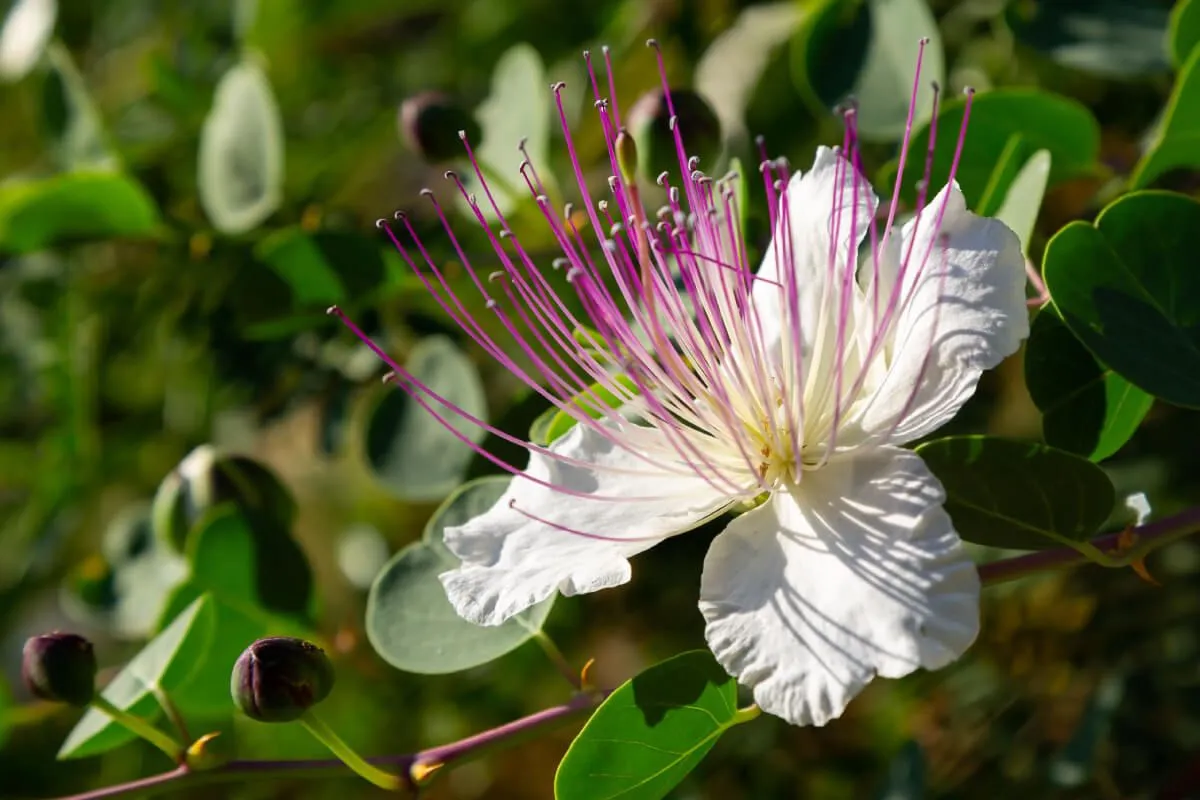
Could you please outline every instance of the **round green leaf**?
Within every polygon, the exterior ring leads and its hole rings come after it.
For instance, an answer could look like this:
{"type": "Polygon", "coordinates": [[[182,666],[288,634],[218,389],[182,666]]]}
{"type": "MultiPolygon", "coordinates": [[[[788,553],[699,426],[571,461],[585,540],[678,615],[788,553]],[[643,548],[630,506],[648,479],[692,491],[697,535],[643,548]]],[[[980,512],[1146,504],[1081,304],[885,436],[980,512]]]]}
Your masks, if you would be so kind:
{"type": "Polygon", "coordinates": [[[1015,2],[1008,5],[1006,16],[1010,27],[1019,42],[1043,52],[1059,64],[1085,72],[1112,78],[1129,78],[1163,72],[1169,67],[1162,44],[1168,21],[1168,8],[1141,0],[1054,0],[1054,2],[1015,2]]]}
{"type": "MultiPolygon", "coordinates": [[[[170,692],[185,684],[192,676],[213,641],[215,630],[215,608],[207,596],[197,599],[179,614],[174,621],[140,651],[102,692],[103,697],[117,707],[147,719],[157,718],[162,712],[153,693],[157,687],[170,692]]],[[[80,758],[105,752],[134,739],[134,735],[99,710],[89,709],[68,736],[57,755],[59,759],[80,758]]]]}
{"type": "Polygon", "coordinates": [[[1200,48],[1194,48],[1182,66],[1153,141],[1136,166],[1130,180],[1130,189],[1145,188],[1169,171],[1182,168],[1200,169],[1200,65],[1200,48]]]}
{"type": "Polygon", "coordinates": [[[1094,461],[1104,460],[1118,451],[1135,432],[1153,403],[1153,398],[1110,370],[1101,366],[1071,332],[1051,307],[1040,312],[1033,322],[1024,360],[1026,382],[1033,400],[1042,413],[1043,434],[1048,444],[1086,457],[1094,461]]]}
{"type": "Polygon", "coordinates": [[[277,209],[281,201],[284,172],[284,141],[281,115],[266,75],[254,61],[245,61],[229,69],[217,85],[213,106],[202,127],[198,159],[198,189],[201,205],[216,229],[225,234],[239,234],[253,229],[277,209]]]}
{"type": "Polygon", "coordinates": [[[369,593],[365,629],[375,650],[397,669],[422,674],[444,674],[463,670],[494,660],[522,644],[539,631],[555,599],[550,598],[498,626],[477,626],[459,617],[446,596],[438,575],[456,567],[459,563],[442,542],[445,528],[461,524],[489,509],[503,493],[510,479],[506,476],[491,476],[468,483],[446,500],[427,525],[423,539],[396,554],[377,577],[369,593]]]}
{"type": "Polygon", "coordinates": [[[1171,12],[1168,34],[1168,47],[1173,65],[1178,67],[1184,63],[1200,41],[1200,0],[1179,0],[1171,12]]]}
{"type": "Polygon", "coordinates": [[[790,47],[793,81],[814,108],[829,109],[846,98],[851,92],[865,61],[871,34],[870,14],[866,2],[844,2],[840,0],[820,0],[810,6],[795,33],[790,47]]]}
{"type": "MultiPolygon", "coordinates": [[[[475,450],[403,391],[392,390],[385,393],[372,411],[368,422],[366,447],[369,464],[382,483],[399,498],[411,501],[431,501],[444,498],[459,482],[475,450]]],[[[448,337],[438,335],[424,339],[412,351],[404,367],[414,378],[446,400],[479,419],[486,419],[486,401],[481,380],[474,365],[448,337]]],[[[462,435],[477,444],[486,433],[481,427],[423,394],[422,399],[462,435]]]]}
{"type": "Polygon", "coordinates": [[[934,440],[915,448],[947,491],[945,506],[960,536],[966,541],[1002,548],[1037,550],[1092,537],[1110,514],[1114,503],[1114,488],[1103,470],[1083,458],[1042,444],[979,436],[961,436],[934,440]]]}
{"type": "MultiPolygon", "coordinates": [[[[1019,170],[1037,150],[1049,150],[1052,162],[1048,181],[1050,185],[1094,170],[1099,153],[1100,133],[1098,124],[1086,107],[1072,99],[1034,89],[1000,89],[976,95],[971,106],[969,124],[956,177],[972,209],[988,215],[998,206],[1019,170]],[[992,198],[989,208],[982,203],[989,194],[992,198]],[[995,175],[1000,170],[1009,177],[1001,178],[995,175]]],[[[948,98],[942,105],[937,121],[937,142],[930,175],[930,192],[936,192],[947,182],[965,106],[964,98],[948,98]]],[[[916,200],[916,183],[922,179],[930,128],[927,123],[913,137],[902,183],[903,197],[909,202],[916,200]]],[[[899,162],[894,161],[883,169],[880,185],[891,185],[899,162]]]]}
{"type": "Polygon", "coordinates": [[[1200,270],[1196,270],[1196,232],[1200,230],[1200,203],[1181,195],[1164,192],[1141,192],[1123,196],[1101,212],[1094,225],[1076,221],[1061,229],[1047,245],[1043,267],[1047,287],[1066,324],[1099,361],[1147,393],[1177,405],[1200,409],[1200,270]]]}
{"type": "Polygon", "coordinates": [[[87,173],[77,172],[36,181],[10,183],[0,188],[0,252],[24,253],[44,249],[67,241],[125,237],[146,237],[154,235],[159,229],[160,217],[154,202],[142,186],[128,176],[114,173],[87,173]]]}
{"type": "Polygon", "coordinates": [[[620,686],[602,703],[571,744],[555,775],[555,798],[562,800],[654,800],[664,797],[689,774],[726,730],[742,720],[738,714],[736,684],[707,651],[690,651],[657,664],[620,686]]]}

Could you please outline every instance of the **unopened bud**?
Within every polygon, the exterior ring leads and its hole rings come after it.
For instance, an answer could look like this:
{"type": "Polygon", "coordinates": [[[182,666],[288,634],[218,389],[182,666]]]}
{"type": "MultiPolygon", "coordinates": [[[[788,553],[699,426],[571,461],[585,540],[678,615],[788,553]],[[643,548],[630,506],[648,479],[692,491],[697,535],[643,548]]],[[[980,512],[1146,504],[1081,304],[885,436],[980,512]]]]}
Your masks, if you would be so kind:
{"type": "Polygon", "coordinates": [[[460,157],[466,153],[461,134],[465,135],[472,148],[477,148],[481,142],[481,129],[471,114],[445,93],[429,91],[413,96],[402,102],[398,115],[398,127],[401,136],[407,146],[427,161],[437,163],[460,157]]]}
{"type": "Polygon", "coordinates": [[[634,139],[625,129],[621,129],[616,137],[614,145],[618,166],[621,173],[622,180],[628,185],[633,185],[636,181],[638,165],[637,147],[634,139]]]}
{"type": "Polygon", "coordinates": [[[231,679],[231,692],[234,703],[250,718],[263,722],[285,722],[298,719],[310,708],[324,700],[332,689],[334,678],[333,666],[322,649],[304,640],[287,637],[271,637],[256,641],[244,651],[235,664],[231,679]]]}
{"type": "Polygon", "coordinates": [[[76,634],[56,632],[27,639],[23,649],[22,674],[24,682],[32,694],[42,699],[61,702],[80,707],[88,705],[94,696],[97,664],[92,643],[87,639],[76,634]]]}
{"type": "Polygon", "coordinates": [[[673,127],[677,127],[682,138],[686,156],[698,156],[703,164],[710,169],[714,167],[722,149],[721,127],[716,114],[702,97],[693,91],[673,88],[670,95],[675,114],[674,119],[662,88],[644,94],[631,109],[628,116],[630,128],[636,139],[644,174],[650,178],[666,171],[671,175],[672,184],[681,181],[681,167],[678,155],[673,127]]]}

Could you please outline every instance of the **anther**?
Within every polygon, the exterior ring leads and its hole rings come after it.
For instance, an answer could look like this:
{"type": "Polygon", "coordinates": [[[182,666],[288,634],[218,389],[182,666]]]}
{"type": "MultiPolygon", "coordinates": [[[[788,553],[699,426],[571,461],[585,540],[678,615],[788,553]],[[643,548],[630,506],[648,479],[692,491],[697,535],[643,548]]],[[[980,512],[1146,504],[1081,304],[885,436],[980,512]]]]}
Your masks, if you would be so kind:
{"type": "Polygon", "coordinates": [[[569,263],[569,259],[562,257],[557,257],[552,260],[552,268],[557,270],[565,266],[569,263]]]}
{"type": "Polygon", "coordinates": [[[597,204],[598,210],[602,212],[607,212],[608,206],[608,202],[604,199],[600,199],[597,204]]]}
{"type": "Polygon", "coordinates": [[[676,128],[678,117],[672,114],[668,121],[668,127],[669,131],[674,132],[676,128]]]}
{"type": "Polygon", "coordinates": [[[457,132],[459,139],[466,143],[468,137],[466,129],[461,129],[457,132]]]}
{"type": "Polygon", "coordinates": [[[608,182],[610,190],[615,195],[619,186],[619,182],[616,176],[609,175],[608,182]]]}
{"type": "Polygon", "coordinates": [[[565,81],[561,81],[551,84],[551,90],[556,93],[557,93],[565,89],[566,85],[565,81]]]}
{"type": "Polygon", "coordinates": [[[698,156],[691,156],[687,162],[687,167],[690,173],[697,170],[699,165],[700,160],[698,156]]]}
{"type": "Polygon", "coordinates": [[[381,376],[381,383],[387,384],[393,382],[398,377],[394,371],[390,371],[381,376]]]}
{"type": "Polygon", "coordinates": [[[495,309],[497,305],[497,301],[492,298],[488,298],[485,303],[485,307],[490,310],[495,309]]]}
{"type": "Polygon", "coordinates": [[[397,210],[399,211],[394,212],[394,218],[402,221],[407,219],[407,213],[401,210],[397,210]]]}
{"type": "Polygon", "coordinates": [[[454,180],[458,177],[457,173],[453,170],[446,170],[444,173],[444,179],[449,180],[454,180]]]}
{"type": "Polygon", "coordinates": [[[671,186],[669,190],[668,194],[670,201],[674,204],[678,204],[680,200],[680,195],[679,188],[675,186],[671,186]]]}
{"type": "Polygon", "coordinates": [[[419,195],[426,197],[433,198],[434,194],[432,190],[426,187],[427,188],[423,188],[419,191],[419,195]]]}
{"type": "Polygon", "coordinates": [[[658,50],[660,46],[658,40],[654,38],[648,38],[646,41],[646,46],[654,48],[658,50]]]}
{"type": "MultiPolygon", "coordinates": [[[[520,137],[517,147],[518,151],[524,152],[528,141],[528,137],[520,137]]],[[[528,159],[523,163],[528,164],[528,159]]]]}
{"type": "Polygon", "coordinates": [[[569,283],[573,283],[583,271],[578,267],[574,267],[566,272],[566,279],[569,283]]]}
{"type": "Polygon", "coordinates": [[[388,221],[384,218],[376,219],[375,226],[380,229],[384,229],[388,226],[388,221]]]}
{"type": "Polygon", "coordinates": [[[501,239],[508,239],[513,237],[512,231],[507,229],[502,229],[497,233],[501,239]]]}
{"type": "Polygon", "coordinates": [[[536,202],[540,205],[548,205],[549,199],[545,194],[540,194],[536,196],[536,202]]]}
{"type": "Polygon", "coordinates": [[[664,170],[657,176],[656,181],[657,184],[662,187],[665,187],[669,178],[669,170],[664,170]]]}
{"type": "Polygon", "coordinates": [[[327,315],[337,316],[341,316],[341,311],[338,305],[330,305],[326,311],[327,315]]]}
{"type": "Polygon", "coordinates": [[[489,273],[488,278],[488,282],[493,282],[499,279],[506,277],[506,273],[501,270],[496,270],[489,273]]]}

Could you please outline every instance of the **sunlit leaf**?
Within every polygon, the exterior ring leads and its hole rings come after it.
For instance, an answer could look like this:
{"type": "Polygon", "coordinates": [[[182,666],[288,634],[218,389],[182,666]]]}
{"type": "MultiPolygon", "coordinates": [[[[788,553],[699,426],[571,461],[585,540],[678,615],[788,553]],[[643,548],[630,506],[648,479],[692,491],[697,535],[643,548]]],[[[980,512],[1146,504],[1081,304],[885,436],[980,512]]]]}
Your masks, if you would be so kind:
{"type": "MultiPolygon", "coordinates": [[[[143,648],[121,671],[101,694],[115,706],[147,719],[157,718],[162,712],[153,693],[156,688],[172,691],[186,684],[196,670],[213,641],[216,621],[215,610],[210,598],[200,597],[180,613],[169,626],[143,648]]],[[[89,709],[69,735],[58,753],[59,759],[78,758],[99,754],[133,740],[135,736],[99,710],[89,709]]]]}
{"type": "Polygon", "coordinates": [[[1153,398],[1110,370],[1102,367],[1066,326],[1053,308],[1046,308],[1039,313],[1033,322],[1024,360],[1026,382],[1033,400],[1042,413],[1043,436],[1048,444],[1100,462],[1118,451],[1135,432],[1153,403],[1153,398]]]}
{"type": "Polygon", "coordinates": [[[216,229],[227,234],[239,234],[253,229],[277,209],[281,201],[284,172],[284,144],[282,120],[278,106],[265,73],[255,62],[247,60],[231,68],[222,78],[216,89],[213,105],[202,129],[198,159],[198,188],[201,205],[216,229]]]}
{"type": "Polygon", "coordinates": [[[154,202],[141,185],[126,175],[107,173],[69,173],[37,181],[11,183],[0,187],[0,252],[25,253],[72,241],[112,238],[150,237],[159,233],[159,214],[154,202]]]}
{"type": "Polygon", "coordinates": [[[745,133],[745,108],[774,50],[787,41],[803,16],[801,8],[793,1],[748,7],[741,11],[734,23],[714,40],[697,63],[695,71],[695,90],[709,101],[720,122],[720,127],[727,138],[745,133]]]}
{"type": "Polygon", "coordinates": [[[1200,0],[1179,0],[1171,12],[1168,34],[1168,47],[1172,62],[1177,67],[1182,65],[1200,41],[1200,0]]]}
{"type": "Polygon", "coordinates": [[[407,672],[434,674],[456,672],[494,660],[528,640],[541,627],[554,602],[552,597],[498,626],[477,626],[459,617],[448,600],[438,575],[459,565],[442,540],[445,528],[461,524],[490,508],[503,493],[511,478],[496,475],[468,483],[446,500],[427,525],[423,539],[396,554],[382,569],[370,591],[366,617],[366,633],[377,652],[392,665],[407,672]]]}
{"type": "MultiPolygon", "coordinates": [[[[971,106],[968,130],[956,176],[971,208],[989,214],[989,209],[981,209],[981,201],[991,192],[997,207],[1007,192],[1011,178],[1001,181],[994,180],[996,169],[1007,168],[1014,179],[1022,165],[1038,150],[1048,150],[1052,161],[1048,182],[1049,187],[1070,178],[1093,173],[1096,168],[1100,145],[1100,128],[1088,109],[1076,100],[1034,89],[999,89],[976,95],[971,106]]],[[[965,104],[964,97],[945,98],[937,119],[937,141],[930,176],[930,192],[936,192],[946,183],[956,149],[953,145],[961,126],[965,104]]],[[[929,126],[925,125],[913,135],[902,184],[903,196],[909,203],[916,199],[916,184],[923,176],[924,160],[921,156],[928,148],[929,126]]],[[[894,161],[882,170],[880,185],[891,185],[898,163],[894,161]]]]}
{"type": "Polygon", "coordinates": [[[654,800],[667,796],[705,756],[722,734],[738,721],[736,681],[723,670],[708,651],[690,651],[657,664],[620,686],[602,703],[572,743],[559,766],[555,779],[555,798],[562,800],[654,800]]]}
{"type": "Polygon", "coordinates": [[[37,63],[53,33],[57,16],[58,0],[17,0],[10,5],[7,14],[0,25],[0,80],[15,81],[27,74],[37,63]]]}
{"type": "Polygon", "coordinates": [[[1039,150],[1032,155],[1008,185],[1004,200],[994,215],[1016,233],[1022,245],[1022,252],[1028,256],[1030,240],[1038,217],[1050,171],[1052,160],[1049,150],[1039,150]]]}
{"type": "Polygon", "coordinates": [[[1092,537],[1111,513],[1114,503],[1114,488],[1103,470],[1083,458],[1042,444],[979,436],[956,436],[930,441],[915,448],[947,491],[945,506],[959,535],[966,541],[996,547],[1033,550],[1059,546],[1065,541],[1078,541],[1092,537]]]}
{"type": "Polygon", "coordinates": [[[1178,73],[1175,85],[1152,142],[1136,166],[1130,179],[1130,189],[1147,188],[1169,171],[1182,168],[1200,169],[1200,47],[1194,47],[1178,73]]]}
{"type": "Polygon", "coordinates": [[[1094,225],[1079,221],[1065,226],[1047,245],[1043,267],[1047,287],[1067,326],[1102,363],[1144,391],[1176,405],[1200,409],[1200,270],[1196,269],[1195,235],[1200,228],[1200,203],[1182,195],[1156,191],[1134,193],[1121,197],[1102,211],[1094,225]]]}
{"type": "MultiPolygon", "coordinates": [[[[481,441],[485,432],[481,427],[422,394],[422,399],[445,420],[453,424],[459,435],[448,429],[429,411],[398,388],[391,388],[372,411],[366,434],[367,459],[379,480],[399,498],[417,501],[436,500],[446,496],[459,482],[475,451],[460,436],[474,442],[481,441]]],[[[472,362],[445,336],[434,336],[422,340],[411,352],[405,368],[420,383],[478,420],[486,417],[486,402],[480,377],[472,362]]]]}
{"type": "Polygon", "coordinates": [[[295,303],[299,306],[323,306],[358,299],[382,283],[385,271],[381,250],[377,241],[352,233],[333,231],[308,232],[298,228],[286,228],[265,238],[255,248],[256,257],[268,265],[291,287],[295,303]]]}

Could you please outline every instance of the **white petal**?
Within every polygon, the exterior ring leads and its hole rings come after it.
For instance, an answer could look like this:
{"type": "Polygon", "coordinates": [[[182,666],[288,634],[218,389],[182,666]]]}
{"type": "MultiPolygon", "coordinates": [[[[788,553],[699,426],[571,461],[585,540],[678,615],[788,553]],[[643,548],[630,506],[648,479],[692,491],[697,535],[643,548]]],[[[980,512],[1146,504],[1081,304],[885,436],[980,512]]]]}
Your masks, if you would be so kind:
{"type": "Polygon", "coordinates": [[[836,461],[805,475],[798,487],[737,518],[714,541],[704,563],[700,608],[707,622],[706,637],[719,663],[753,691],[756,702],[764,710],[797,725],[822,725],[839,716],[848,703],[876,674],[896,679],[921,667],[934,670],[952,662],[970,646],[978,632],[979,578],[941,505],[945,492],[917,455],[888,446],[836,461]]]}
{"type": "Polygon", "coordinates": [[[533,452],[525,475],[601,498],[622,497],[628,500],[591,499],[555,491],[530,479],[516,476],[503,496],[490,510],[461,526],[446,529],[444,542],[462,562],[461,566],[440,576],[451,602],[462,617],[479,625],[496,625],[558,591],[568,596],[621,585],[632,577],[628,558],[651,547],[662,539],[690,529],[725,508],[731,501],[699,477],[662,473],[587,426],[578,425],[552,445],[553,452],[598,466],[595,470],[567,464],[533,452]]]}
{"type": "Polygon", "coordinates": [[[847,263],[856,264],[859,249],[879,202],[866,179],[859,176],[855,187],[855,170],[838,150],[819,146],[812,171],[793,174],[786,188],[787,220],[783,216],[784,199],[780,200],[776,229],[757,275],[752,291],[752,301],[761,321],[765,340],[772,343],[780,333],[783,306],[790,301],[781,272],[785,267],[795,270],[805,353],[809,352],[817,331],[826,288],[829,283],[830,243],[837,225],[836,275],[843,275],[847,263]]]}
{"type": "Polygon", "coordinates": [[[874,397],[862,409],[861,425],[866,431],[898,445],[918,438],[948,422],[975,390],[980,374],[1016,351],[1029,330],[1025,293],[1024,261],[1017,236],[998,220],[980,217],[968,211],[957,183],[945,187],[924,209],[918,227],[915,219],[904,227],[899,244],[903,253],[913,244],[913,254],[899,298],[912,297],[897,318],[891,342],[887,375],[874,389],[874,397]],[[947,206],[940,231],[935,229],[937,215],[944,199],[947,206]],[[917,268],[933,237],[937,236],[924,269],[917,268]]]}

